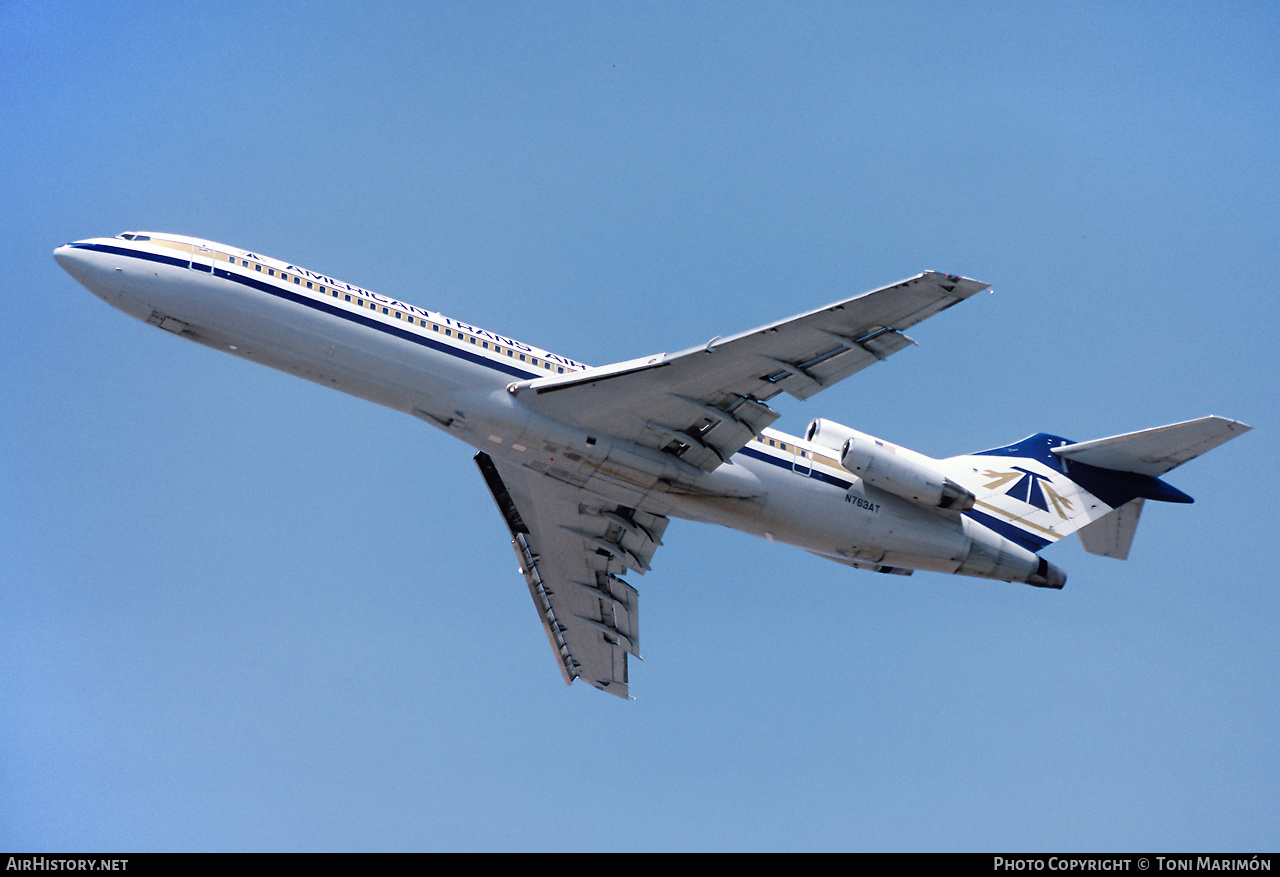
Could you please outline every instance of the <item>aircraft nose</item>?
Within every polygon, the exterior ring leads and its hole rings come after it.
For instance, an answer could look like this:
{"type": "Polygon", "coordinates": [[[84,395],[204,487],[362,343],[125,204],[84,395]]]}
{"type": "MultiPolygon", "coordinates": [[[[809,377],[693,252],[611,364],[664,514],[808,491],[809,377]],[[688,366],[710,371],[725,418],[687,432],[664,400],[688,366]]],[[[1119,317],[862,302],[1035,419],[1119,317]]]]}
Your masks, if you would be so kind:
{"type": "Polygon", "coordinates": [[[82,279],[85,268],[85,255],[70,243],[57,248],[52,252],[57,263],[74,278],[78,280],[82,279]]]}

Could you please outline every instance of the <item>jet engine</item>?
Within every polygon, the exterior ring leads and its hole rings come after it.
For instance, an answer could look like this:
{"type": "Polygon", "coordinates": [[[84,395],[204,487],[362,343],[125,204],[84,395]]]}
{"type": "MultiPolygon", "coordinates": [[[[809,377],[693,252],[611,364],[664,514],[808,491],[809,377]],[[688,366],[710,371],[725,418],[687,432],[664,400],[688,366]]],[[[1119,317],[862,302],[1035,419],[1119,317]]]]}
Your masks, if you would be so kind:
{"type": "Polygon", "coordinates": [[[809,441],[839,452],[841,465],[867,483],[893,494],[922,505],[964,512],[974,506],[975,498],[972,493],[945,476],[939,469],[939,461],[828,420],[816,419],[810,424],[805,436],[809,441]]]}

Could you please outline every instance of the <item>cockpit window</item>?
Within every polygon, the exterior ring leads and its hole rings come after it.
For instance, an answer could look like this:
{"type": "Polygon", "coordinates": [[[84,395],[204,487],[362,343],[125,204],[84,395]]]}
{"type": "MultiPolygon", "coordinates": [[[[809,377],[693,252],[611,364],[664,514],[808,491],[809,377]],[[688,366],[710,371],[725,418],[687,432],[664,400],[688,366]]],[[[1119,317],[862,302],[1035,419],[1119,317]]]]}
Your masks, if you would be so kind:
{"type": "Polygon", "coordinates": [[[150,236],[141,234],[129,233],[123,233],[117,236],[125,240],[136,241],[147,241],[151,240],[150,236]]]}

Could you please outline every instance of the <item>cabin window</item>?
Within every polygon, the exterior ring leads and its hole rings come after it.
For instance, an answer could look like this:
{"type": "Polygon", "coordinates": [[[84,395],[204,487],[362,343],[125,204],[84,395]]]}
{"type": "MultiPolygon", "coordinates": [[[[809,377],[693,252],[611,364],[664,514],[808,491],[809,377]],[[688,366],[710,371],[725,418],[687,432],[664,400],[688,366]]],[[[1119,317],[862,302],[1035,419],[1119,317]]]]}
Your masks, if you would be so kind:
{"type": "Polygon", "coordinates": [[[261,272],[263,267],[259,264],[255,264],[254,267],[256,271],[261,272]]]}

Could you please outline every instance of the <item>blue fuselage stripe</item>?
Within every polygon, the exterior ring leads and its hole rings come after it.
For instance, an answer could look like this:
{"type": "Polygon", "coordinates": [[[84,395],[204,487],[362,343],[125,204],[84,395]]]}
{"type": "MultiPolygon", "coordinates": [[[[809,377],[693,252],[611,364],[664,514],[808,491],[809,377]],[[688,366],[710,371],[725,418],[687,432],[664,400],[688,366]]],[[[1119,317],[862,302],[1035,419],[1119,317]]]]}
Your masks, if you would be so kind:
{"type": "MultiPolygon", "coordinates": [[[[259,279],[245,276],[216,267],[213,275],[279,298],[356,324],[365,326],[446,354],[519,378],[540,377],[544,373],[531,367],[527,369],[494,360],[444,343],[428,336],[406,330],[291,291],[259,279]]],[[[191,261],[166,255],[99,244],[72,244],[77,247],[186,268],[190,267],[191,261]]]]}
{"type": "Polygon", "coordinates": [[[741,449],[737,454],[755,459],[801,476],[810,478],[831,484],[842,489],[847,489],[852,486],[852,482],[820,471],[815,468],[807,472],[795,468],[794,464],[766,453],[749,445],[741,449]]]}
{"type": "Polygon", "coordinates": [[[986,513],[971,509],[963,513],[967,517],[1020,546],[1036,552],[1050,544],[1049,540],[1034,535],[1009,522],[1000,519],[986,513]]]}

